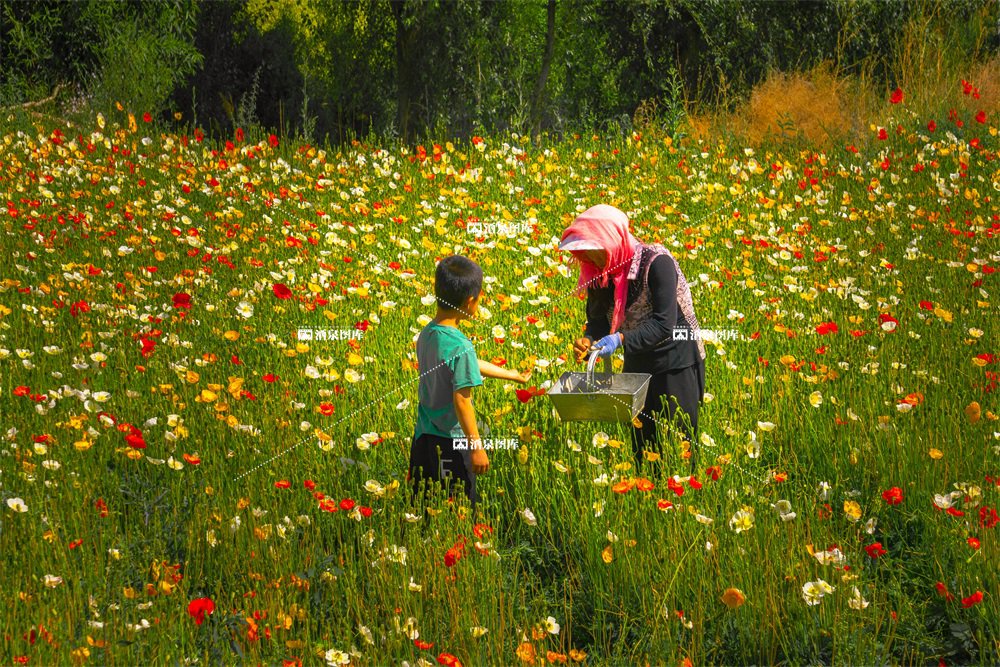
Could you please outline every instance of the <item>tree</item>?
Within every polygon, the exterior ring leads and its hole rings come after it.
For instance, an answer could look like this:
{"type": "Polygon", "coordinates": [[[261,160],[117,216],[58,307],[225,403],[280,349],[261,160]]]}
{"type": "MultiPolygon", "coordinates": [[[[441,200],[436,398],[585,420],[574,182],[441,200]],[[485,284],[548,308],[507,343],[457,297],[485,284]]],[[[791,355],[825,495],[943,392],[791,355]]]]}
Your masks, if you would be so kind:
{"type": "Polygon", "coordinates": [[[546,32],[545,49],[535,89],[532,97],[531,120],[532,135],[536,135],[540,132],[543,114],[543,100],[546,84],[553,59],[555,44],[556,0],[548,0],[546,16],[546,32]]]}

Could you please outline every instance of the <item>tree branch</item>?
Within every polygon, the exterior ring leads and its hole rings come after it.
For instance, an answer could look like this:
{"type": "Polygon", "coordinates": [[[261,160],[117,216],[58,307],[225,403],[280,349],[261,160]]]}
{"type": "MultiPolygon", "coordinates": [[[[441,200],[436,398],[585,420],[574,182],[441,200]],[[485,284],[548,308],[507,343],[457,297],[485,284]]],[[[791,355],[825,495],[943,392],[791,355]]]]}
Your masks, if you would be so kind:
{"type": "Polygon", "coordinates": [[[44,99],[6,107],[0,108],[0,112],[6,112],[21,109],[28,109],[47,104],[55,100],[59,93],[67,84],[61,83],[55,86],[55,88],[51,96],[44,99]]]}

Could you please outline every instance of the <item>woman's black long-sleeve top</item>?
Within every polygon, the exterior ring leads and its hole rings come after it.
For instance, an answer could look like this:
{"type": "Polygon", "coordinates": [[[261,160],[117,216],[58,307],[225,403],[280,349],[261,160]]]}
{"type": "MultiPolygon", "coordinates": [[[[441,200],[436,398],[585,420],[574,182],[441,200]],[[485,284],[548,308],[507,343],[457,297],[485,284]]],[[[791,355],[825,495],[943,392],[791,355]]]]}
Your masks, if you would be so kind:
{"type": "MultiPolygon", "coordinates": [[[[674,371],[689,367],[700,360],[698,345],[691,334],[690,326],[679,307],[677,300],[677,276],[672,259],[665,254],[653,258],[648,273],[649,302],[652,310],[648,317],[634,324],[631,329],[622,330],[624,338],[624,372],[660,373],[674,371]],[[688,340],[675,339],[674,329],[683,330],[688,340]]],[[[587,291],[587,322],[584,335],[594,342],[610,333],[609,309],[614,303],[614,281],[609,279],[607,287],[589,287],[587,291]]],[[[650,260],[646,255],[641,261],[637,277],[629,281],[627,307],[633,306],[643,289],[643,277],[650,260]]]]}

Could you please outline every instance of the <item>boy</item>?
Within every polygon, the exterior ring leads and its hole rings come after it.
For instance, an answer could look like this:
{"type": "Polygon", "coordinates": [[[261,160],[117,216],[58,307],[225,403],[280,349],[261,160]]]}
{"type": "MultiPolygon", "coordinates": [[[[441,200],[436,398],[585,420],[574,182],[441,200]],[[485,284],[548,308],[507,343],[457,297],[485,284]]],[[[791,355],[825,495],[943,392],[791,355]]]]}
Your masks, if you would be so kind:
{"type": "Polygon", "coordinates": [[[420,333],[417,340],[417,359],[420,372],[417,417],[411,449],[407,479],[413,483],[415,493],[425,479],[446,485],[449,497],[453,497],[455,481],[462,483],[466,494],[474,507],[479,497],[476,491],[475,476],[485,473],[489,467],[489,459],[482,445],[471,397],[471,387],[482,385],[482,376],[526,383],[531,371],[524,375],[477,359],[473,345],[458,328],[458,323],[475,315],[482,292],[483,273],[478,264],[461,255],[452,255],[438,262],[435,276],[436,316],[420,333]]]}

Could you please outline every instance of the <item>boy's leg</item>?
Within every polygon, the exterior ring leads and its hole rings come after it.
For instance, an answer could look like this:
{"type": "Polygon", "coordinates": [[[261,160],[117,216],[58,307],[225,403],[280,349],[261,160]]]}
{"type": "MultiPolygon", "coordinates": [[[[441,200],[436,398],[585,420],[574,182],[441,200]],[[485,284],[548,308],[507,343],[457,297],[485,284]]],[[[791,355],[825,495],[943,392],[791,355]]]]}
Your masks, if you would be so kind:
{"type": "Polygon", "coordinates": [[[411,500],[415,502],[418,494],[422,491],[423,499],[426,500],[428,490],[427,486],[434,481],[440,480],[439,472],[440,466],[439,458],[436,444],[430,435],[424,434],[412,441],[411,446],[408,476],[411,486],[411,500]]]}
{"type": "Polygon", "coordinates": [[[441,449],[440,472],[441,479],[446,481],[449,497],[454,496],[456,484],[462,485],[465,494],[470,500],[474,506],[478,499],[475,482],[476,475],[472,472],[471,449],[454,450],[454,438],[439,438],[439,445],[441,449]]]}

